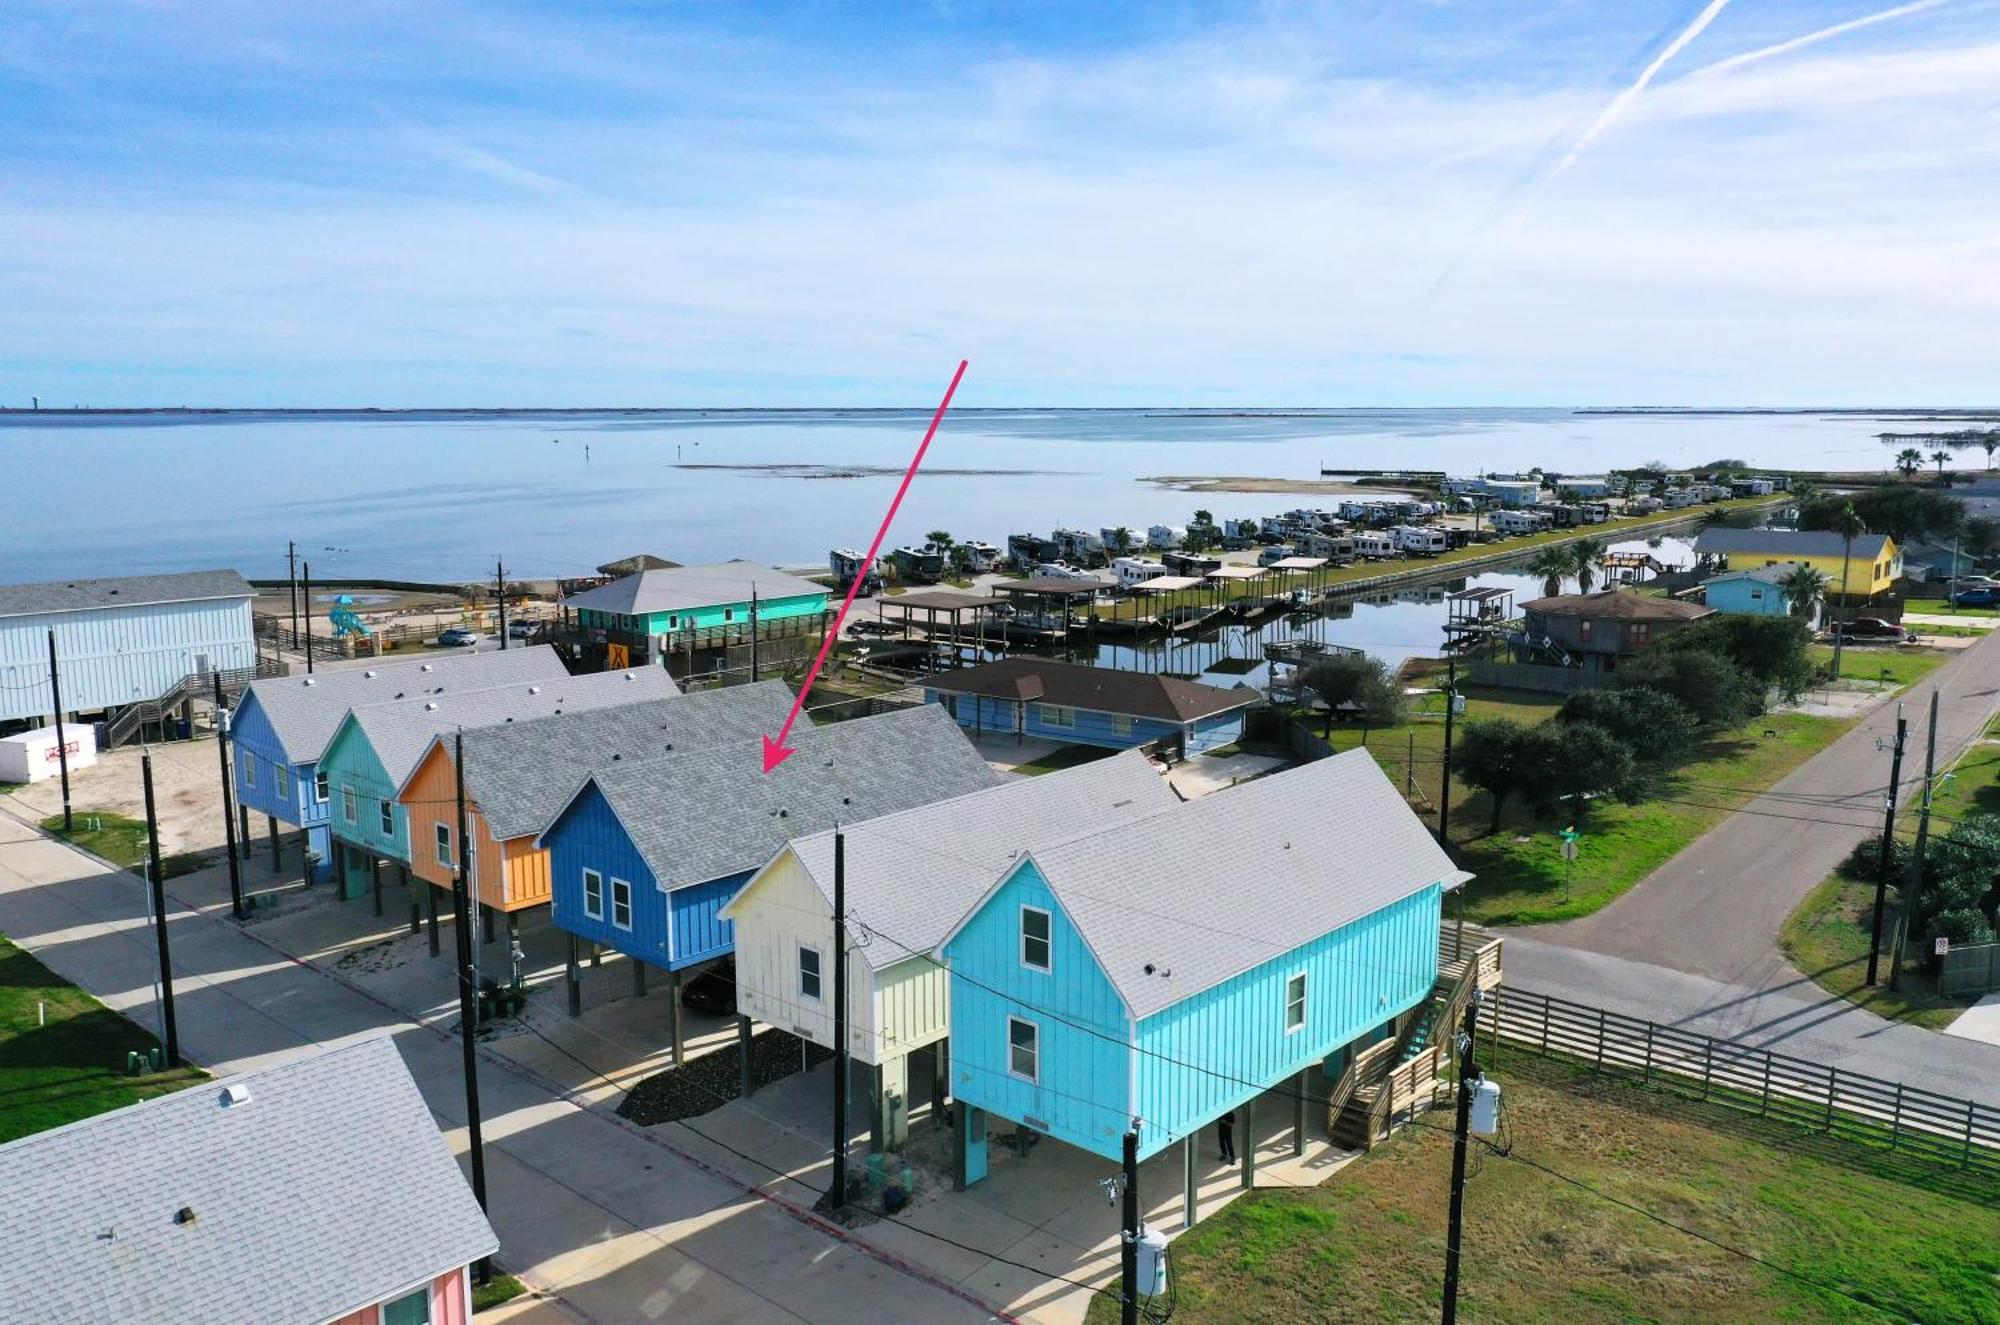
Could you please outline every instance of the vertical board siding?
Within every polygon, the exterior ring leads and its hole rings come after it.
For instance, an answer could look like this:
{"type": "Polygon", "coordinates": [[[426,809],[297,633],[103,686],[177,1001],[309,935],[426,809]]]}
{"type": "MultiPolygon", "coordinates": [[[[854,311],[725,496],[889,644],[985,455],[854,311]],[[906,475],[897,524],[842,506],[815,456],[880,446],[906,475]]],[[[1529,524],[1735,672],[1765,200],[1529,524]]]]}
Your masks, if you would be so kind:
{"type": "MultiPolygon", "coordinates": [[[[749,599],[738,600],[654,613],[641,617],[585,608],[577,609],[579,622],[582,627],[659,635],[682,631],[690,628],[703,629],[728,625],[747,625],[749,621],[749,599]]],[[[757,615],[760,623],[794,617],[815,615],[826,611],[828,595],[821,593],[759,599],[757,615]]]]}
{"type": "MultiPolygon", "coordinates": [[[[507,840],[494,853],[495,858],[504,862],[504,906],[511,911],[548,903],[551,893],[551,873],[549,853],[536,847],[532,836],[523,836],[507,840]]],[[[485,831],[483,819],[480,830],[485,831]]]]}
{"type": "Polygon", "coordinates": [[[552,881],[551,920],[558,928],[663,968],[669,964],[667,901],[639,853],[594,784],[587,786],[541,837],[548,850],[552,881]],[[612,924],[611,881],[615,876],[632,884],[633,924],[629,932],[612,924]],[[584,910],[582,870],[594,869],[605,878],[604,918],[592,919],[584,910]]]}
{"type": "Polygon", "coordinates": [[[329,774],[329,820],[335,838],[377,856],[393,861],[410,863],[407,807],[395,802],[398,790],[377,758],[371,744],[349,718],[337,732],[320,764],[329,774]],[[350,825],[343,816],[344,790],[351,786],[356,792],[356,821],[350,825]],[[379,807],[385,801],[391,805],[392,834],[381,833],[379,807]]]}
{"type": "Polygon", "coordinates": [[[280,743],[260,705],[247,696],[245,701],[231,717],[230,730],[235,788],[238,802],[255,814],[265,814],[294,825],[301,823],[301,802],[296,786],[285,798],[278,795],[274,773],[279,768],[293,769],[289,754],[280,743]]]}
{"type": "Polygon", "coordinates": [[[1139,1103],[1142,1156],[1153,1154],[1219,1115],[1423,1001],[1435,983],[1442,891],[1434,885],[1148,1017],[1139,1024],[1139,1103]],[[1287,1034],[1284,1025],[1285,987],[1292,974],[1307,974],[1307,1016],[1304,1028],[1287,1034]]]}
{"type": "MultiPolygon", "coordinates": [[[[452,866],[438,863],[436,849],[436,826],[443,823],[457,843],[457,779],[455,762],[442,746],[432,746],[399,797],[408,827],[411,871],[428,882],[447,889],[454,885],[457,862],[455,844],[452,866]]],[[[505,911],[518,910],[525,904],[511,898],[506,888],[505,850],[493,837],[475,801],[467,800],[467,833],[474,844],[475,882],[481,905],[505,911]]],[[[534,901],[546,900],[545,890],[534,901]]]]}
{"type": "Polygon", "coordinates": [[[430,1325],[468,1325],[468,1295],[464,1277],[464,1270],[451,1271],[434,1279],[431,1286],[432,1309],[430,1325]]]}
{"type": "Polygon", "coordinates": [[[0,618],[0,721],[52,714],[53,704],[48,679],[47,635],[55,629],[65,707],[72,712],[89,712],[155,698],[196,670],[198,656],[206,655],[211,669],[250,668],[257,662],[249,598],[154,604],[0,618]]]}
{"type": "MultiPolygon", "coordinates": [[[[824,1047],[833,1047],[833,926],[831,905],[788,850],[737,893],[730,906],[733,918],[738,1010],[772,1026],[783,1028],[824,1047]],[[804,999],[799,990],[797,950],[802,943],[821,953],[822,988],[819,1000],[804,999]]],[[[869,967],[859,955],[849,952],[849,1054],[870,1064],[879,1062],[869,967]]]]}
{"type": "Polygon", "coordinates": [[[952,1096],[1107,1158],[1118,1158],[1129,1118],[1131,1056],[1128,1011],[1032,863],[1024,860],[947,945],[946,959],[952,970],[950,992],[952,1096]],[[1024,903],[1051,911],[1051,971],[1027,970],[1019,962],[1019,906],[1024,903]],[[1035,1022],[1039,1026],[1040,1072],[1036,1083],[1009,1074],[1009,1015],[1035,1022]]]}
{"type": "Polygon", "coordinates": [[[1192,724],[1187,743],[1187,755],[1192,755],[1221,747],[1241,739],[1244,728],[1244,713],[1240,710],[1198,720],[1192,724]]]}
{"type": "Polygon", "coordinates": [[[666,896],[672,930],[672,967],[681,968],[728,954],[733,950],[733,927],[730,921],[720,918],[718,913],[750,879],[754,871],[747,870],[675,890],[666,896]]]}
{"type": "MultiPolygon", "coordinates": [[[[1011,734],[1022,732],[1027,736],[1069,743],[1123,749],[1180,736],[1180,723],[1137,717],[1131,718],[1129,730],[1120,730],[1114,715],[1080,709],[1073,710],[1074,727],[1051,725],[1040,701],[1029,701],[1021,715],[1014,701],[983,696],[955,695],[936,690],[925,690],[926,701],[941,703],[947,701],[960,727],[972,732],[1011,734]]],[[[1240,730],[1241,714],[1230,715],[1240,730]]]]}
{"type": "Polygon", "coordinates": [[[882,1029],[882,1051],[886,1054],[903,1054],[945,1038],[950,1032],[949,978],[946,969],[929,957],[914,957],[873,972],[877,1023],[882,1029]]]}

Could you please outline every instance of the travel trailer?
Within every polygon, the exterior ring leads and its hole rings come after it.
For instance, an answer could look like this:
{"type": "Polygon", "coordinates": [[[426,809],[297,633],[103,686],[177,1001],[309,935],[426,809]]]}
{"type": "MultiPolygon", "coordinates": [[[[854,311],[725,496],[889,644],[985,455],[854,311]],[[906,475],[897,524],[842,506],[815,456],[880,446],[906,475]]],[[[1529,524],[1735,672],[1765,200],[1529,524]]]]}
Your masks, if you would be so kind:
{"type": "Polygon", "coordinates": [[[1103,538],[1083,530],[1058,528],[1052,532],[1061,559],[1085,567],[1103,565],[1109,561],[1103,538]]]}
{"type": "Polygon", "coordinates": [[[1374,531],[1361,531],[1353,536],[1354,549],[1357,556],[1369,560],[1379,560],[1391,558],[1397,555],[1397,549],[1394,541],[1388,534],[1374,531]]]}
{"type": "MultiPolygon", "coordinates": [[[[836,582],[836,588],[843,593],[854,584],[856,576],[861,574],[865,556],[862,552],[848,548],[837,548],[829,552],[829,569],[836,582]]],[[[860,591],[861,595],[870,595],[878,592],[882,586],[882,579],[878,569],[871,565],[868,569],[860,591]]]]}
{"type": "Polygon", "coordinates": [[[1054,540],[1029,533],[1009,534],[1007,541],[1007,560],[1017,568],[1026,571],[1043,562],[1056,560],[1061,554],[1054,540]]]}
{"type": "Polygon", "coordinates": [[[1149,527],[1146,538],[1146,546],[1151,549],[1163,551],[1178,547],[1185,541],[1188,532],[1186,527],[1161,525],[1154,525],[1149,527]]]}
{"type": "Polygon", "coordinates": [[[1257,541],[1265,535],[1263,527],[1266,522],[1255,518],[1246,519],[1230,518],[1223,522],[1224,538],[1232,543],[1246,544],[1257,541]]]}
{"type": "Polygon", "coordinates": [[[1034,578],[1053,579],[1095,579],[1088,571],[1062,561],[1051,561],[1036,565],[1033,569],[1034,578]]]}
{"type": "Polygon", "coordinates": [[[1299,540],[1298,547],[1301,555],[1341,562],[1351,562],[1355,555],[1355,544],[1352,536],[1343,531],[1330,533],[1325,532],[1308,534],[1299,540]]]}
{"type": "Polygon", "coordinates": [[[1489,513],[1487,519],[1491,528],[1498,532],[1509,535],[1523,535],[1538,532],[1543,526],[1536,514],[1523,510],[1502,508],[1489,513]]]}
{"type": "Polygon", "coordinates": [[[1168,573],[1166,566],[1159,561],[1135,557],[1118,557],[1112,561],[1111,568],[1119,586],[1128,589],[1168,573]]]}
{"type": "Polygon", "coordinates": [[[932,543],[920,547],[907,546],[895,548],[889,556],[905,583],[936,583],[944,576],[945,562],[943,552],[932,543]]]}
{"type": "Polygon", "coordinates": [[[1400,549],[1411,554],[1423,556],[1432,556],[1446,551],[1449,545],[1445,531],[1437,527],[1420,525],[1406,525],[1397,527],[1391,531],[1400,549]]]}
{"type": "Polygon", "coordinates": [[[1002,553],[992,545],[983,542],[974,541],[961,544],[966,554],[966,568],[975,574],[990,572],[1000,563],[1002,553]]]}
{"type": "Polygon", "coordinates": [[[1161,559],[1170,572],[1177,575],[1194,576],[1203,576],[1221,567],[1222,563],[1219,558],[1198,554],[1169,551],[1163,554],[1161,559]]]}

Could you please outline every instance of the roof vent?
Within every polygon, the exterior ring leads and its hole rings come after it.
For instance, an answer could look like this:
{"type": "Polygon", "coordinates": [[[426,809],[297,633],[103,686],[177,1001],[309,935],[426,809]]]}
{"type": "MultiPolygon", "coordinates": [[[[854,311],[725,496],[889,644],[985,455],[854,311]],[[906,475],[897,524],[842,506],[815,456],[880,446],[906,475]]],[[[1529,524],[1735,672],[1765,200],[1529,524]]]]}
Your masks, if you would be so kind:
{"type": "Polygon", "coordinates": [[[175,1213],[174,1220],[175,1224],[183,1226],[195,1223],[196,1215],[192,1207],[183,1206],[175,1213]]]}
{"type": "Polygon", "coordinates": [[[628,681],[634,680],[635,678],[633,674],[629,672],[622,673],[624,679],[628,681]]]}
{"type": "Polygon", "coordinates": [[[373,669],[368,669],[364,671],[364,677],[371,679],[377,677],[378,673],[373,669]]]}
{"type": "Polygon", "coordinates": [[[614,753],[611,758],[613,762],[617,762],[622,758],[622,754],[618,753],[614,753]]]}
{"type": "Polygon", "coordinates": [[[429,672],[433,670],[433,664],[429,662],[424,662],[420,664],[420,671],[429,672]]]}
{"type": "Polygon", "coordinates": [[[403,691],[396,692],[395,698],[399,700],[406,697],[407,692],[403,691]]]}
{"type": "Polygon", "coordinates": [[[239,1106],[249,1103],[251,1099],[251,1092],[247,1085],[239,1083],[224,1085],[218,1095],[218,1104],[225,1109],[239,1106]]]}
{"type": "Polygon", "coordinates": [[[425,711],[435,711],[439,706],[433,701],[427,701],[425,705],[425,711]]]}
{"type": "Polygon", "coordinates": [[[315,678],[309,677],[304,679],[303,684],[308,687],[312,686],[316,684],[315,678]]]}
{"type": "Polygon", "coordinates": [[[541,693],[541,689],[539,686],[531,685],[528,689],[529,694],[533,695],[541,693]]]}

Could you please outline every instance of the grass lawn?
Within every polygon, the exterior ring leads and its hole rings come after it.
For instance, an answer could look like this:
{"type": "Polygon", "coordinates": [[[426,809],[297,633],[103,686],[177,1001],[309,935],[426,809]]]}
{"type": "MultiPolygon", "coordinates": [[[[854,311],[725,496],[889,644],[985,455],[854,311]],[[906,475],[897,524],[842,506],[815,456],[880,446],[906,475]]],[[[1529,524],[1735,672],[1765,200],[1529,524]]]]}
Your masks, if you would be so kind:
{"type": "Polygon", "coordinates": [[[1015,766],[1013,772],[1025,775],[1038,775],[1091,763],[1111,756],[1119,752],[1110,749],[1081,745],[1071,745],[1062,747],[1036,758],[1015,766]]]}
{"type": "Polygon", "coordinates": [[[473,1312],[480,1312],[512,1300],[527,1291],[525,1285],[518,1279],[510,1275],[495,1273],[485,1285],[474,1286],[472,1296],[473,1312]]]}
{"type": "Polygon", "coordinates": [[[128,1050],[148,1051],[157,1044],[153,1035],[104,1006],[82,990],[61,980],[24,950],[0,936],[0,1144],[177,1089],[204,1078],[198,1070],[188,1068],[135,1078],[123,1074],[128,1050]]]}
{"type": "MultiPolygon", "coordinates": [[[[1812,891],[1787,920],[1780,933],[1780,946],[1794,965],[1827,991],[1887,1018],[1941,1030],[1975,999],[1940,997],[1921,953],[1911,949],[1902,973],[1902,990],[1892,992],[1887,986],[1888,957],[1885,950],[1876,988],[1865,985],[1867,957],[1872,931],[1874,884],[1836,872],[1812,891]]],[[[1948,781],[1941,780],[1933,796],[1934,814],[1948,820],[1976,813],[2000,813],[2000,744],[1981,743],[1970,748],[1948,781]]],[[[1892,886],[1888,891],[1883,944],[1888,945],[1900,902],[1900,890],[1892,886]]],[[[1907,802],[1899,807],[1898,835],[1913,836],[1916,822],[1915,807],[1907,802]]],[[[1984,733],[1990,743],[2000,734],[2000,721],[1984,733]]]]}
{"type": "MultiPolygon", "coordinates": [[[[45,830],[113,863],[132,868],[140,867],[148,858],[146,822],[111,813],[77,810],[72,813],[73,832],[63,832],[61,815],[54,815],[41,821],[45,830]]],[[[162,857],[162,872],[167,879],[198,871],[206,865],[206,858],[197,852],[162,857]]]]}
{"type": "MultiPolygon", "coordinates": [[[[1480,1152],[1467,1188],[1460,1303],[1464,1319],[1494,1325],[1650,1322],[1659,1325],[1731,1325],[1754,1320],[1809,1325],[1910,1321],[1955,1325],[2000,1321],[2000,1184],[1589,1072],[1586,1068],[1504,1051],[1487,1069],[1503,1086],[1513,1153],[1803,1277],[1794,1278],[1658,1223],[1516,1160],[1480,1152]],[[1896,1309],[1875,1310],[1817,1285],[1826,1285],[1896,1309]]],[[[1268,1321],[1393,1322],[1435,1320],[1440,1299],[1451,1158],[1448,1112],[1440,1111],[1315,1188],[1259,1191],[1241,1198],[1171,1244],[1177,1321],[1190,1325],[1249,1325],[1268,1321]]],[[[1101,1293],[1091,1304],[1090,1325],[1117,1320],[1115,1298],[1101,1293]]]]}
{"type": "MultiPolygon", "coordinates": [[[[1954,651],[1911,646],[1849,646],[1843,648],[1842,663],[1842,679],[1857,681],[1876,681],[1899,688],[1908,686],[1921,679],[1953,655],[1954,651]]],[[[1816,644],[1809,647],[1813,663],[1823,666],[1830,665],[1833,654],[1832,645],[1816,644]]]]}

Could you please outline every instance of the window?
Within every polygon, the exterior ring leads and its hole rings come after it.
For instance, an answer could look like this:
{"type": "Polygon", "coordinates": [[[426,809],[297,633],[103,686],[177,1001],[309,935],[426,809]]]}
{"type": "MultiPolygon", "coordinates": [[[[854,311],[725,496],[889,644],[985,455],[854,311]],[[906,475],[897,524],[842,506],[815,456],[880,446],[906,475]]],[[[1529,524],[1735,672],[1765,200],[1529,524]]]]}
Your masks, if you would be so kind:
{"type": "Polygon", "coordinates": [[[1133,718],[1129,715],[1113,715],[1110,720],[1111,730],[1115,736],[1128,737],[1132,734],[1133,726],[1133,718]]]}
{"type": "Polygon", "coordinates": [[[355,790],[351,787],[343,787],[343,816],[346,822],[353,824],[357,822],[357,799],[355,790]]]}
{"type": "Polygon", "coordinates": [[[435,850],[436,860],[439,865],[449,868],[453,865],[452,848],[452,829],[445,823],[438,821],[435,825],[435,850]]]}
{"type": "Polygon", "coordinates": [[[817,949],[801,944],[798,948],[798,974],[799,992],[802,998],[818,1001],[822,998],[821,954],[817,949]]]}
{"type": "Polygon", "coordinates": [[[1285,1030],[1288,1034],[1304,1028],[1306,1018],[1307,974],[1302,972],[1289,977],[1286,986],[1284,1017],[1285,1030]]]}
{"type": "Polygon", "coordinates": [[[723,619],[726,623],[734,620],[734,611],[733,607],[724,608],[723,619]]]}
{"type": "Polygon", "coordinates": [[[601,920],[604,914],[603,881],[602,876],[594,870],[586,869],[582,871],[584,912],[589,918],[601,920]]]}
{"type": "Polygon", "coordinates": [[[379,802],[379,820],[381,833],[385,836],[393,836],[395,831],[395,824],[393,802],[385,798],[379,802]]]}
{"type": "Polygon", "coordinates": [[[1581,641],[1588,642],[1592,637],[1592,629],[1593,623],[1587,619],[1581,619],[1578,624],[1578,636],[1581,641]]]}
{"type": "Polygon", "coordinates": [[[1043,704],[1038,706],[1040,717],[1044,725],[1052,728],[1073,729],[1076,724],[1075,709],[1063,706],[1043,704]]]}
{"type": "Polygon", "coordinates": [[[1009,1052],[1009,1071],[1011,1075],[1033,1082],[1038,1082],[1038,1025],[1018,1018],[1008,1017],[1009,1052]]]}
{"type": "Polygon", "coordinates": [[[612,892],[612,922],[615,927],[625,930],[632,929],[632,891],[629,882],[615,878],[611,880],[612,892]]]}
{"type": "Polygon", "coordinates": [[[383,1304],[381,1312],[381,1325],[430,1325],[432,1318],[430,1312],[430,1289],[426,1286],[392,1302],[383,1304]]]}
{"type": "Polygon", "coordinates": [[[245,786],[253,788],[257,785],[256,770],[256,755],[245,755],[241,761],[242,773],[242,779],[245,786]]]}
{"type": "Polygon", "coordinates": [[[1048,911],[1024,905],[1020,910],[1020,960],[1025,967],[1045,972],[1050,970],[1051,917],[1048,911]]]}
{"type": "Polygon", "coordinates": [[[329,798],[329,775],[323,771],[314,773],[314,791],[316,803],[325,804],[329,798]]]}
{"type": "Polygon", "coordinates": [[[1631,632],[1631,642],[1635,645],[1643,644],[1649,641],[1650,635],[1650,623],[1633,623],[1630,628],[1631,632]]]}
{"type": "Polygon", "coordinates": [[[291,791],[289,770],[281,765],[273,765],[273,785],[275,796],[280,800],[290,799],[291,791]]]}

